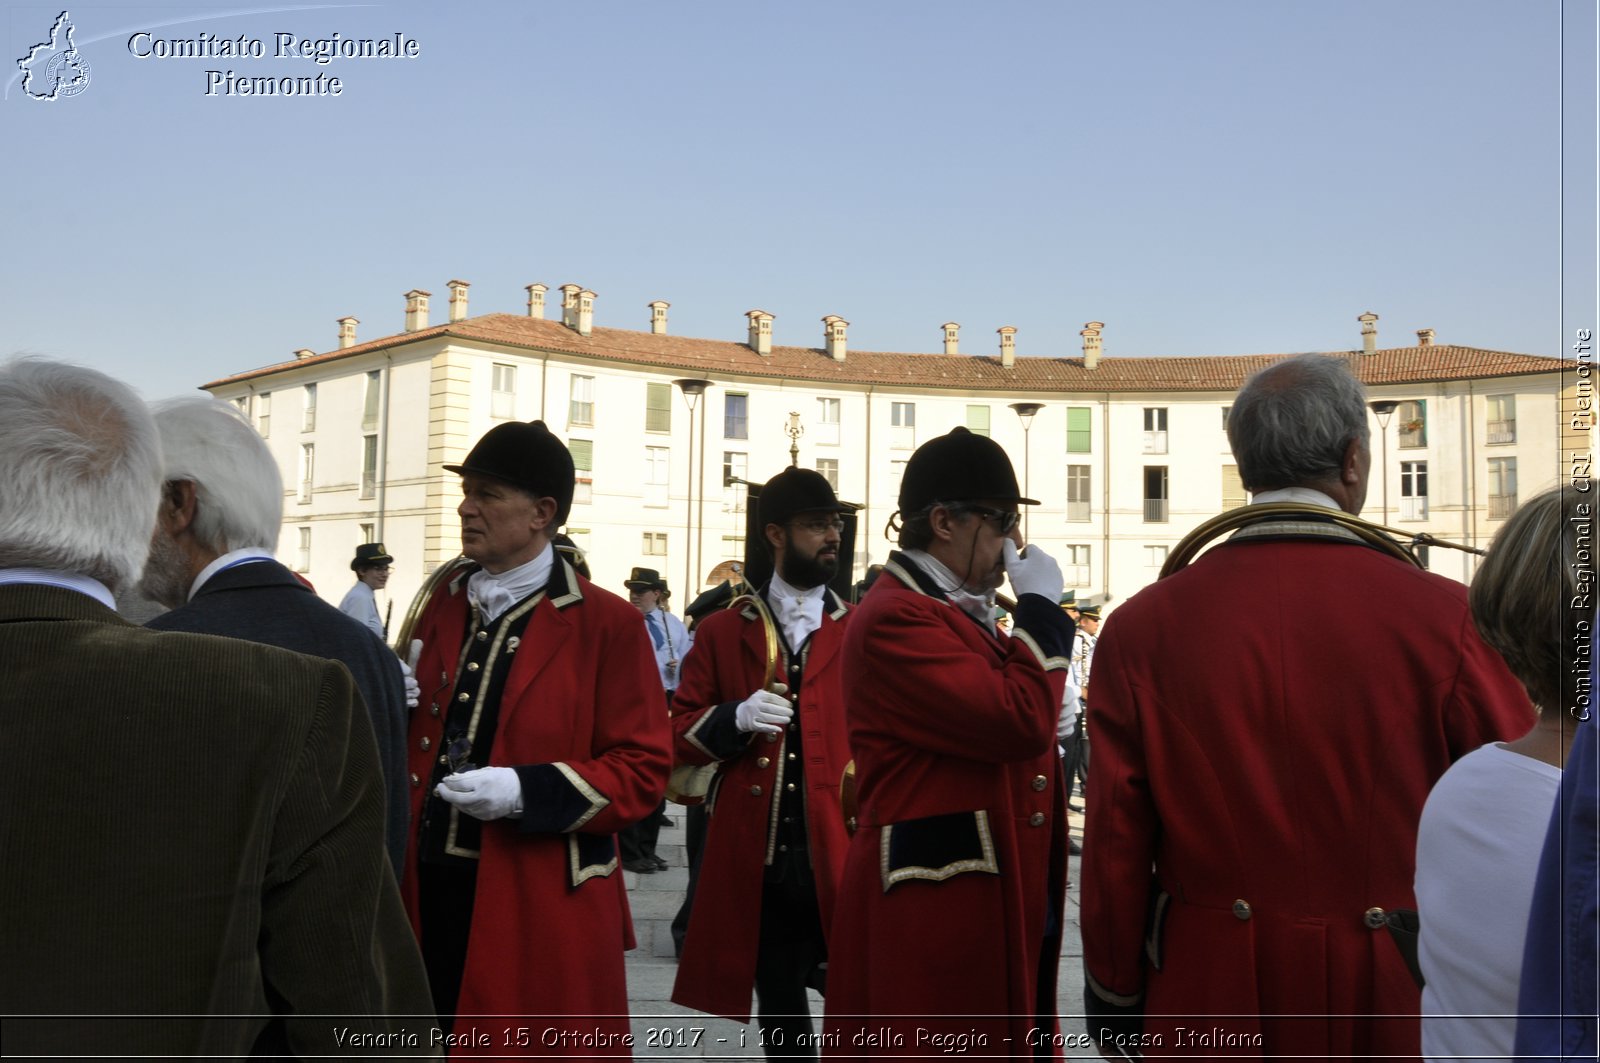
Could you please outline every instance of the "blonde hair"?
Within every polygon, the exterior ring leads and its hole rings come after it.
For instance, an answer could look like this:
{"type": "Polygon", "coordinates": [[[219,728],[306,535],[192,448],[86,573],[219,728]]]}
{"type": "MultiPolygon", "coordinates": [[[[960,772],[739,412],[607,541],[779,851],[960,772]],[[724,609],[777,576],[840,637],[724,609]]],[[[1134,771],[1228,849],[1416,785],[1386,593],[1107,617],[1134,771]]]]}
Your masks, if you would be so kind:
{"type": "Polygon", "coordinates": [[[1498,651],[1539,710],[1574,705],[1579,691],[1578,676],[1572,669],[1570,636],[1576,620],[1593,621],[1593,606],[1577,607],[1589,597],[1578,586],[1578,556],[1580,545],[1587,553],[1593,546],[1579,543],[1580,538],[1590,539],[1595,502],[1572,485],[1544,491],[1517,508],[1493,540],[1468,592],[1472,618],[1483,640],[1498,651]]]}

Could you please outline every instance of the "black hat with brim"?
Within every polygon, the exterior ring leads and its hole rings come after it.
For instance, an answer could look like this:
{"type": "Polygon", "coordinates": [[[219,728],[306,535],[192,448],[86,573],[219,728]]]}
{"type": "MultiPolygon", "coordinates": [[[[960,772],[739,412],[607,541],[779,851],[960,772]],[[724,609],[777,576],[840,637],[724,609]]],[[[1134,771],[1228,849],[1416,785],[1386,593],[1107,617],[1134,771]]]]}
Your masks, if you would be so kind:
{"type": "Polygon", "coordinates": [[[359,572],[362,568],[392,564],[394,559],[386,550],[382,543],[365,543],[357,546],[355,556],[351,563],[351,570],[359,572]]]}
{"type": "Polygon", "coordinates": [[[1038,506],[1039,501],[1022,496],[1010,459],[1000,445],[988,437],[976,435],[962,425],[947,433],[926,442],[913,453],[903,473],[898,499],[899,512],[906,518],[938,503],[985,500],[1038,506]]]}
{"type": "Polygon", "coordinates": [[[685,616],[698,619],[724,608],[735,598],[733,585],[727,580],[702,593],[684,608],[685,616]]]}
{"type": "Polygon", "coordinates": [[[761,488],[758,501],[761,524],[785,524],[799,514],[809,512],[853,512],[856,507],[837,498],[831,485],[823,475],[813,470],[790,466],[767,481],[761,488]]]}
{"type": "Polygon", "coordinates": [[[558,527],[566,522],[574,495],[575,465],[566,445],[550,431],[542,421],[528,422],[509,422],[496,426],[482,437],[459,465],[444,465],[444,469],[450,472],[481,475],[504,481],[532,494],[535,498],[550,497],[558,503],[553,526],[558,527]]]}
{"type": "Polygon", "coordinates": [[[629,578],[624,581],[624,587],[630,590],[655,590],[664,593],[668,592],[668,585],[657,570],[646,568],[636,567],[631,570],[629,578]]]}

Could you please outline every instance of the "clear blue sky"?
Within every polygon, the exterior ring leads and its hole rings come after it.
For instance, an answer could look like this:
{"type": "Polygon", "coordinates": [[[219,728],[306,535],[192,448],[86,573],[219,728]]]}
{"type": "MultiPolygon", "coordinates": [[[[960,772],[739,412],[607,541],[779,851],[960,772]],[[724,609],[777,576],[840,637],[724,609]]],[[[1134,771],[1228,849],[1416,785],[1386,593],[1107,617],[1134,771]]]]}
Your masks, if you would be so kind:
{"type": "MultiPolygon", "coordinates": [[[[0,109],[6,237],[0,272],[0,353],[26,349],[106,367],[154,398],[335,342],[337,317],[358,316],[363,340],[400,331],[406,289],[432,290],[434,322],[444,320],[447,279],[471,280],[473,312],[522,311],[526,283],[579,283],[598,292],[596,324],[645,329],[647,301],[669,300],[672,333],[740,340],[749,308],[774,312],[777,343],[820,346],[823,314],[845,316],[853,349],[938,351],[940,323],[961,321],[965,351],[992,353],[999,325],[1017,325],[1020,355],[1077,355],[1084,321],[1104,320],[1106,357],[1346,349],[1359,346],[1357,314],[1379,312],[1380,343],[1401,345],[1431,326],[1443,342],[1537,354],[1561,354],[1562,238],[1593,269],[1593,142],[1567,144],[1590,182],[1564,217],[1561,208],[1561,5],[1555,0],[1058,0],[643,3],[394,3],[318,8],[170,3],[69,7],[92,82],[82,94],[45,104],[25,98],[13,76],[0,109]],[[415,37],[419,59],[311,61],[271,57],[275,34],[415,37]],[[127,38],[142,29],[159,38],[246,35],[265,40],[267,59],[135,59],[127,38]],[[339,76],[340,98],[207,98],[207,68],[254,76],[339,76]]],[[[21,3],[5,7],[7,76],[62,8],[21,3]]],[[[1593,81],[1579,81],[1568,110],[1593,109],[1593,81]]]]}

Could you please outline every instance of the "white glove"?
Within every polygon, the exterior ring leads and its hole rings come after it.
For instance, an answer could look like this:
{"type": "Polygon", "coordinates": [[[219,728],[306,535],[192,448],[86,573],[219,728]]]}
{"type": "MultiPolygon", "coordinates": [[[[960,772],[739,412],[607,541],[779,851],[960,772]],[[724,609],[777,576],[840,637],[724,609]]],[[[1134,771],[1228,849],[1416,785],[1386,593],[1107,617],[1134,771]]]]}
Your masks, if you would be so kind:
{"type": "Polygon", "coordinates": [[[472,816],[485,821],[512,816],[520,816],[523,810],[520,779],[514,769],[503,767],[488,767],[445,776],[435,790],[437,796],[472,816]]]}
{"type": "Polygon", "coordinates": [[[788,690],[784,684],[775,684],[773,689],[758,689],[736,708],[736,725],[741,732],[778,732],[793,719],[794,711],[788,699],[781,695],[788,690]]]}
{"type": "Polygon", "coordinates": [[[418,706],[420,698],[420,686],[415,677],[413,668],[402,660],[400,664],[404,683],[406,704],[408,709],[414,709],[418,706]]]}
{"type": "Polygon", "coordinates": [[[1019,598],[1024,594],[1036,594],[1046,598],[1053,604],[1058,602],[1064,587],[1064,578],[1058,563],[1035,544],[1028,545],[1026,556],[1020,554],[1013,540],[1007,539],[1002,543],[1004,566],[1013,588],[1019,598]]]}

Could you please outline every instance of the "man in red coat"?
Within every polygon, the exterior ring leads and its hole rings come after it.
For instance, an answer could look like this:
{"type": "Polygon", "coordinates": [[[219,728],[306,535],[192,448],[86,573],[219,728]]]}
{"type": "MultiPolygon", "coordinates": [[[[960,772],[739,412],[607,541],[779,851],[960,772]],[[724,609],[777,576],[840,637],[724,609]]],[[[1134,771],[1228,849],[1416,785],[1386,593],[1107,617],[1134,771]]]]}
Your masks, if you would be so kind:
{"type": "Polygon", "coordinates": [[[821,987],[821,969],[828,957],[826,933],[848,840],[839,801],[839,780],[849,760],[837,657],[849,614],[826,584],[837,573],[842,526],[838,514],[853,508],[837,499],[827,479],[812,470],[789,468],[768,481],[759,492],[759,514],[774,561],[774,576],[759,593],[775,624],[778,649],[776,682],[767,686],[767,624],[754,605],[715,614],[699,624],[672,707],[677,757],[682,764],[719,764],[693,908],[672,999],[687,1007],[748,1022],[753,985],[763,1048],[768,1055],[816,1055],[806,987],[821,987]]]}
{"type": "Polygon", "coordinates": [[[1253,504],[1303,502],[1327,512],[1265,514],[1185,568],[1134,596],[1110,617],[1096,648],[1094,694],[1095,757],[1084,846],[1082,927],[1089,1027],[1107,1053],[1402,1058],[1419,1054],[1418,991],[1385,927],[1386,911],[1411,907],[1416,828],[1426,795],[1452,761],[1490,740],[1523,734],[1532,722],[1526,699],[1498,656],[1477,637],[1467,611],[1466,588],[1371,547],[1332,520],[1335,511],[1358,515],[1366,495],[1371,457],[1364,391],[1341,358],[1306,354],[1277,363],[1248,380],[1232,405],[1227,432],[1253,504]],[[1195,623],[1225,597],[1232,604],[1228,625],[1195,623]]]}
{"type": "Polygon", "coordinates": [[[1035,545],[1019,556],[1018,505],[1035,503],[1021,497],[1010,461],[995,442],[959,428],[920,447],[907,464],[899,496],[900,545],[854,615],[844,644],[844,688],[860,805],[832,927],[825,1052],[838,1055],[893,1054],[927,1057],[953,1053],[1030,1058],[1056,1034],[1055,977],[1060,951],[1067,846],[1065,797],[1056,745],[1073,628],[1057,604],[1064,586],[1059,566],[1035,545]],[[994,592],[1007,574],[1017,595],[1012,635],[999,633],[993,621],[994,592]]]}
{"type": "Polygon", "coordinates": [[[550,543],[570,507],[575,473],[568,449],[539,421],[492,428],[454,470],[463,476],[462,544],[471,565],[463,565],[433,591],[414,633],[424,644],[416,671],[423,695],[409,732],[412,819],[419,827],[407,854],[403,891],[419,939],[442,1022],[454,1017],[452,1051],[488,1054],[629,1055],[624,953],[634,942],[613,834],[654,810],[665,789],[670,760],[670,733],[648,638],[633,607],[578,575],[550,543]]]}

